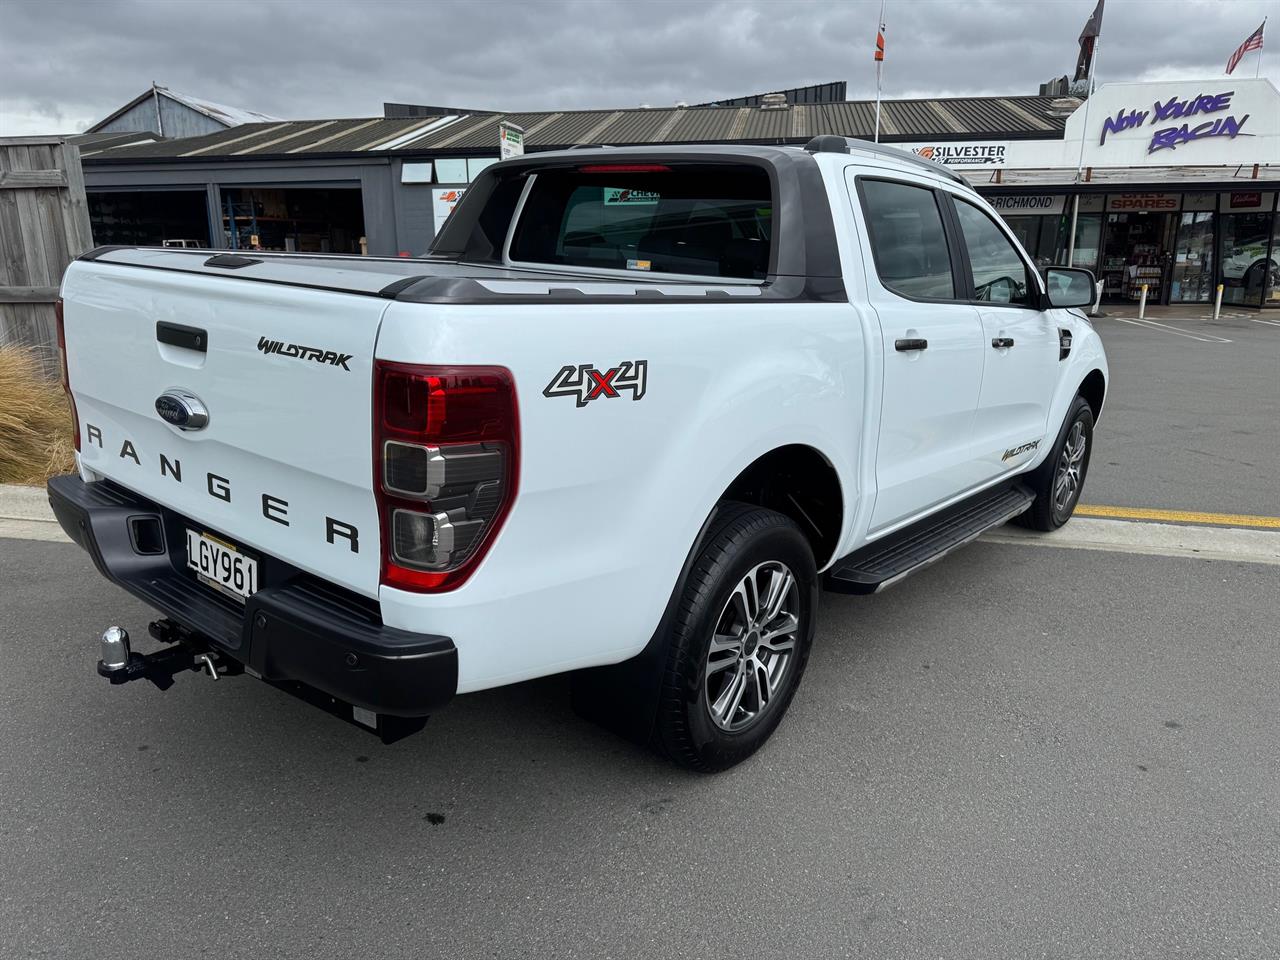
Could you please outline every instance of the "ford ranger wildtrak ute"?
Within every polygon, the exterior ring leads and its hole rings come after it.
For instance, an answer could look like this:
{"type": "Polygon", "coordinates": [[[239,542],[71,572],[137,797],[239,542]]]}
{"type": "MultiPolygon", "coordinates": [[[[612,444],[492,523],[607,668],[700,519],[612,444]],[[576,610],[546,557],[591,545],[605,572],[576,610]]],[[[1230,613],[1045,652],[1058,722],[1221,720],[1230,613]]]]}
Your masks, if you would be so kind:
{"type": "Polygon", "coordinates": [[[581,150],[536,154],[490,166],[476,179],[422,260],[101,246],[72,263],[63,280],[58,334],[76,427],[78,473],[49,481],[55,515],[105,576],[158,610],[153,653],[139,653],[119,626],[103,633],[98,672],[116,684],[144,678],[166,687],[181,672],[248,673],[392,740],[414,730],[455,695],[569,671],[576,709],[699,770],[722,769],[746,757],[774,732],[798,686],[813,642],[819,590],[874,593],[1009,519],[1046,532],[1068,521],[1079,497],[1109,376],[1101,341],[1081,311],[1095,290],[1087,270],[1036,268],[989,205],[947,169],[893,149],[826,136],[803,148],[732,146],[581,150]]]}

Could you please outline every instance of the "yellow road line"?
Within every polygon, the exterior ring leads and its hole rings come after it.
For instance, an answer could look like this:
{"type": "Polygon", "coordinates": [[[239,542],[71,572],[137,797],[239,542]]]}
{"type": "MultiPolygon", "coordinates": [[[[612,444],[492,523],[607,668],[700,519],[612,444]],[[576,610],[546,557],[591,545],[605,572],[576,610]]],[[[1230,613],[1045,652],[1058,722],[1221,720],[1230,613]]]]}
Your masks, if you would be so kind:
{"type": "Polygon", "coordinates": [[[1280,529],[1280,517],[1172,510],[1081,504],[1076,507],[1075,514],[1089,517],[1157,521],[1175,523],[1280,529]]]}

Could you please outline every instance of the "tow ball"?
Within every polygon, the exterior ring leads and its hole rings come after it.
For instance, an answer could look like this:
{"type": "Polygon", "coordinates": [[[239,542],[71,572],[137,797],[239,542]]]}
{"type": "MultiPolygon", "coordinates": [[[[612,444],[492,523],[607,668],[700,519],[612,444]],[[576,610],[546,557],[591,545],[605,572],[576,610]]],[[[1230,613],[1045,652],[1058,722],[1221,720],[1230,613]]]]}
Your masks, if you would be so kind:
{"type": "Polygon", "coordinates": [[[101,657],[97,664],[97,672],[115,685],[145,679],[163,691],[173,685],[175,675],[184,671],[205,672],[214,680],[243,669],[239,664],[221,657],[198,637],[167,620],[150,623],[148,632],[154,638],[170,646],[149,654],[140,654],[132,650],[128,632],[120,626],[109,626],[100,637],[101,657]]]}

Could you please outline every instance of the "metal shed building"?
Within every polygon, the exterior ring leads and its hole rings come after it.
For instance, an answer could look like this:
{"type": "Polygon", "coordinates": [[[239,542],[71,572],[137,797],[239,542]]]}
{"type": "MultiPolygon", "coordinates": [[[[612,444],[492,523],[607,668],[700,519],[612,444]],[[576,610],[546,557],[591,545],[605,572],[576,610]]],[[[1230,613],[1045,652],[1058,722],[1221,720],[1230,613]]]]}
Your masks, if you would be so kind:
{"type": "MultiPolygon", "coordinates": [[[[526,151],[559,149],[580,144],[632,145],[702,143],[801,144],[818,134],[872,137],[874,103],[851,101],[682,108],[420,115],[407,117],[256,122],[186,138],[123,146],[84,144],[82,153],[96,243],[150,243],[187,240],[215,248],[257,246],[272,249],[359,252],[387,256],[424,253],[434,235],[442,197],[465,187],[481,168],[496,159],[499,121],[506,120],[524,127],[526,151]]],[[[885,101],[880,122],[882,142],[1057,139],[1077,101],[1035,96],[885,101]]]]}

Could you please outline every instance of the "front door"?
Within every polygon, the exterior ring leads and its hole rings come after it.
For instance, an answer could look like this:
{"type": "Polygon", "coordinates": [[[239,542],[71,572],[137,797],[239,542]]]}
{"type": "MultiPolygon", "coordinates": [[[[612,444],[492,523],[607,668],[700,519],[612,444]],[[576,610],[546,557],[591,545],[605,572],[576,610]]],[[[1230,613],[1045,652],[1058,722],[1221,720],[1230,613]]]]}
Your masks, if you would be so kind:
{"type": "Polygon", "coordinates": [[[1040,311],[1039,283],[1011,239],[984,210],[958,197],[953,198],[964,249],[964,261],[972,280],[975,307],[981,319],[984,360],[980,394],[974,425],[974,456],[985,480],[1016,469],[1032,460],[1043,444],[1052,442],[1052,426],[1047,424],[1048,409],[1057,383],[1060,345],[1058,328],[1051,311],[1040,311]]]}
{"type": "Polygon", "coordinates": [[[856,177],[848,175],[851,197],[860,198],[872,256],[867,265],[868,296],[879,318],[883,356],[883,392],[876,466],[877,493],[869,528],[872,535],[910,520],[977,483],[971,452],[973,420],[978,401],[984,356],[982,323],[974,306],[960,301],[938,195],[926,187],[878,178],[856,177]]]}

